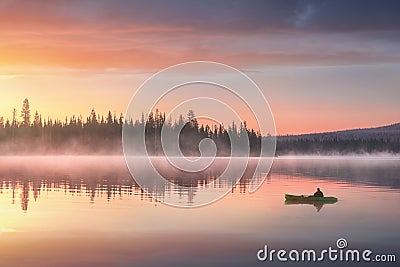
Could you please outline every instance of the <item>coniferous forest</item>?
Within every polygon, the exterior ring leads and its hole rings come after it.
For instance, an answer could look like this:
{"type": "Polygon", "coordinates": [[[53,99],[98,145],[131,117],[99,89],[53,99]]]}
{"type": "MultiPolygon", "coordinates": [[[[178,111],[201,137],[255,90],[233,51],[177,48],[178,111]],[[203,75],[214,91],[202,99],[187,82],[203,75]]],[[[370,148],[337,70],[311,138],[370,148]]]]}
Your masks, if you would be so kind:
{"type": "MultiPolygon", "coordinates": [[[[156,110],[147,114],[142,114],[140,119],[124,118],[122,114],[118,116],[110,112],[105,116],[99,114],[93,109],[88,117],[74,116],[62,120],[48,118],[44,119],[37,111],[31,115],[29,100],[25,99],[19,112],[15,108],[11,119],[0,117],[0,155],[25,154],[122,154],[122,127],[132,127],[133,131],[145,131],[147,152],[151,155],[162,155],[161,136],[161,128],[170,132],[182,129],[179,134],[179,143],[182,153],[187,156],[199,156],[198,143],[205,138],[211,138],[217,146],[217,156],[230,156],[230,138],[244,138],[248,136],[251,156],[259,156],[262,142],[271,142],[271,137],[261,135],[253,129],[248,129],[245,122],[238,125],[234,123],[227,128],[222,125],[200,125],[196,119],[194,112],[190,110],[186,116],[181,115],[178,120],[166,119],[165,113],[156,110]]],[[[277,142],[276,155],[301,154],[321,154],[319,155],[370,153],[400,153],[400,123],[383,127],[338,132],[284,136],[277,136],[277,142]]]]}
{"type": "Polygon", "coordinates": [[[162,155],[161,136],[161,128],[171,132],[182,128],[179,134],[180,148],[183,154],[187,156],[199,156],[198,143],[205,138],[210,138],[216,143],[218,156],[228,156],[230,152],[230,134],[234,138],[239,138],[248,135],[251,155],[256,157],[260,150],[262,138],[260,134],[248,129],[245,123],[237,127],[234,123],[227,129],[222,125],[217,126],[199,125],[193,111],[190,110],[186,116],[181,115],[177,121],[167,120],[165,114],[155,110],[147,115],[143,114],[140,119],[124,118],[122,114],[118,116],[110,112],[105,116],[99,114],[93,109],[88,117],[73,116],[62,121],[49,118],[45,119],[37,112],[31,115],[29,100],[25,99],[19,114],[14,108],[12,120],[0,117],[0,154],[28,154],[33,153],[44,154],[90,154],[94,153],[113,154],[122,154],[122,127],[132,127],[133,131],[145,131],[147,152],[151,155],[162,155]]]}

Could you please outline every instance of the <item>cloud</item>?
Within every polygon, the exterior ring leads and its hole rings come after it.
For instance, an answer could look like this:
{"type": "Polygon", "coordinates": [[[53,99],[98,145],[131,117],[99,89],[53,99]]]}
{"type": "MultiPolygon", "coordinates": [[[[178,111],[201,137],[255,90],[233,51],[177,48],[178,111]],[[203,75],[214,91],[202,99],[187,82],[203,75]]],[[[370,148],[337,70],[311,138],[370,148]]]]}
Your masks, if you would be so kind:
{"type": "Polygon", "coordinates": [[[17,77],[17,75],[0,75],[0,80],[4,80],[13,79],[17,77]]]}
{"type": "Polygon", "coordinates": [[[13,1],[5,1],[0,4],[0,58],[3,65],[16,66],[27,65],[99,70],[104,69],[158,68],[190,60],[217,60],[240,67],[274,64],[361,64],[392,62],[399,62],[400,18],[400,2],[388,0],[384,2],[351,0],[347,1],[186,1],[170,0],[167,5],[165,1],[98,1],[29,1],[23,5],[13,1]]]}
{"type": "Polygon", "coordinates": [[[116,1],[95,0],[91,1],[30,1],[22,5],[14,1],[7,1],[0,5],[0,26],[5,27],[32,29],[36,27],[44,27],[63,30],[72,27],[78,26],[92,28],[116,28],[131,25],[172,28],[185,26],[203,32],[236,32],[245,33],[272,30],[292,31],[301,30],[338,31],[399,31],[400,25],[400,18],[398,14],[400,10],[400,2],[393,0],[387,0],[383,2],[366,0],[330,1],[305,1],[301,0],[293,1],[281,1],[277,0],[269,1],[213,1],[209,0],[201,1],[182,1],[172,0],[167,3],[161,0],[151,1],[116,1]]]}

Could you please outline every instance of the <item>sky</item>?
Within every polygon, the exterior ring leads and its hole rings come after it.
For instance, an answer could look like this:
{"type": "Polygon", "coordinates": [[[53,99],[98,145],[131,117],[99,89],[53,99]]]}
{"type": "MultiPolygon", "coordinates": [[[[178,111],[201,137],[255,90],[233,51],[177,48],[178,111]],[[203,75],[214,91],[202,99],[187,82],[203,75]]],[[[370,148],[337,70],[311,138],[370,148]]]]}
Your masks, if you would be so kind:
{"type": "MultiPolygon", "coordinates": [[[[37,110],[41,115],[61,119],[74,114],[88,116],[93,107],[99,113],[106,114],[109,110],[117,114],[124,113],[131,98],[139,86],[153,74],[171,65],[194,60],[207,60],[227,64],[242,71],[257,83],[270,105],[278,134],[308,133],[385,125],[400,121],[400,110],[398,106],[400,93],[400,1],[239,1],[43,1],[27,1],[22,4],[17,1],[5,0],[0,2],[0,116],[11,118],[13,108],[20,110],[24,98],[29,98],[33,112],[37,110]]],[[[216,92],[212,97],[219,98],[224,93],[216,92]]]]}

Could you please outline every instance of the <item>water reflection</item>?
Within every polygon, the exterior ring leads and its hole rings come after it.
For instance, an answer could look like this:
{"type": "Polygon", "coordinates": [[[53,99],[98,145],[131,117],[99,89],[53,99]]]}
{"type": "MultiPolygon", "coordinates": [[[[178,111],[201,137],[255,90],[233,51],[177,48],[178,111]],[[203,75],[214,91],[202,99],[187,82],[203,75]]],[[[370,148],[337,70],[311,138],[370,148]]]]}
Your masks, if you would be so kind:
{"type": "Polygon", "coordinates": [[[96,197],[106,197],[108,200],[123,197],[123,195],[137,195],[141,197],[141,199],[145,199],[146,195],[131,180],[109,179],[96,180],[90,179],[82,179],[70,178],[56,179],[20,178],[15,179],[9,178],[0,178],[0,192],[2,195],[6,191],[11,191],[12,193],[11,200],[14,205],[20,198],[21,208],[25,211],[28,209],[29,197],[32,196],[34,201],[36,202],[42,192],[62,191],[73,196],[86,196],[92,202],[94,202],[96,197]]]}
{"type": "MultiPolygon", "coordinates": [[[[72,196],[87,197],[93,204],[96,198],[106,198],[108,201],[126,196],[136,196],[142,200],[154,201],[131,177],[122,158],[116,157],[102,157],[98,158],[90,157],[65,158],[61,157],[43,157],[21,158],[17,157],[4,160],[0,163],[0,194],[11,191],[11,200],[14,205],[19,197],[22,210],[27,211],[31,195],[36,202],[42,192],[63,192],[72,196]]],[[[206,190],[223,190],[231,187],[231,193],[239,193],[243,194],[247,192],[250,184],[258,182],[268,174],[264,172],[254,173],[257,161],[250,162],[247,169],[237,183],[238,177],[222,177],[216,180],[223,172],[226,164],[226,159],[219,159],[219,161],[200,173],[188,173],[173,170],[161,165],[157,169],[173,183],[180,186],[172,187],[167,183],[159,184],[147,184],[145,189],[163,198],[176,197],[189,204],[196,204],[196,193],[199,187],[206,190]]]]}
{"type": "Polygon", "coordinates": [[[286,158],[282,157],[275,160],[272,169],[276,173],[301,177],[305,176],[336,181],[337,182],[341,181],[356,184],[371,186],[381,186],[394,189],[400,189],[400,158],[396,157],[388,158],[372,158],[350,157],[322,157],[308,158],[304,157],[286,158]]]}
{"type": "MultiPolygon", "coordinates": [[[[0,162],[0,194],[11,194],[10,200],[14,204],[19,202],[22,210],[28,211],[30,197],[36,202],[43,192],[63,192],[72,196],[86,197],[93,204],[97,198],[104,198],[108,200],[119,199],[129,196],[133,196],[145,201],[154,201],[132,179],[127,169],[123,158],[119,157],[5,157],[0,162]]],[[[314,177],[318,179],[327,179],[337,182],[344,181],[350,183],[354,183],[377,186],[395,189],[400,189],[400,160],[396,159],[385,160],[334,159],[329,160],[321,158],[317,159],[280,159],[274,161],[271,174],[287,175],[297,177],[314,177]]],[[[223,171],[226,164],[226,159],[219,159],[212,166],[200,173],[194,174],[171,170],[161,163],[158,170],[171,181],[181,187],[172,187],[167,184],[148,184],[146,190],[164,198],[177,198],[181,201],[190,205],[196,203],[197,190],[224,190],[232,187],[231,193],[247,194],[250,183],[259,181],[268,175],[262,168],[252,178],[256,166],[252,160],[238,184],[234,184],[239,177],[223,177],[219,180],[215,180],[223,171]]],[[[318,211],[322,209],[323,204],[317,203],[312,203],[318,211]]],[[[295,203],[285,203],[289,205],[295,203]]]]}
{"type": "Polygon", "coordinates": [[[315,207],[317,212],[318,212],[322,209],[324,205],[328,205],[336,203],[336,202],[331,203],[315,202],[300,201],[290,200],[285,200],[285,205],[313,205],[315,207]]]}
{"type": "MultiPolygon", "coordinates": [[[[373,249],[383,253],[398,253],[400,191],[396,183],[400,160],[354,162],[354,168],[346,160],[288,159],[279,158],[274,163],[271,176],[255,194],[248,194],[249,177],[244,176],[225,198],[211,205],[196,209],[181,209],[160,205],[149,197],[133,182],[122,157],[5,157],[0,159],[0,266],[14,267],[25,266],[28,261],[30,266],[147,266],[261,266],[254,255],[265,243],[274,248],[328,248],[340,237],[346,238],[352,247],[373,249]],[[311,194],[318,185],[326,195],[339,197],[336,204],[321,207],[309,205],[285,205],[284,193],[311,194]]],[[[199,184],[206,188],[219,172],[218,165],[197,177],[170,173],[171,178],[182,185],[199,184]]],[[[180,192],[154,185],[155,190],[166,197],[179,197],[185,202],[196,201],[199,196],[189,187],[180,192]]],[[[229,187],[231,181],[227,177],[214,185],[217,191],[221,187],[229,187]]],[[[342,266],[341,262],[333,262],[333,266],[342,266]]],[[[259,172],[257,177],[265,177],[265,173],[259,172]]],[[[310,265],[305,262],[302,266],[310,265]]]]}

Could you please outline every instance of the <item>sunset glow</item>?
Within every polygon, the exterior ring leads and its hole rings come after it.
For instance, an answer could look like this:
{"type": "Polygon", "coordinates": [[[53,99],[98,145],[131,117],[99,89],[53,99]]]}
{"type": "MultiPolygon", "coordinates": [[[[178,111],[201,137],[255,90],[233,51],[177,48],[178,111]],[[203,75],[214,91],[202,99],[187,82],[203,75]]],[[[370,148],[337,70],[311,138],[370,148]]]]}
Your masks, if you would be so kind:
{"type": "Polygon", "coordinates": [[[45,117],[64,119],[74,114],[88,117],[92,108],[105,116],[108,110],[117,114],[124,113],[131,97],[140,84],[156,72],[174,64],[195,60],[208,60],[228,64],[246,73],[259,85],[270,104],[274,115],[278,134],[305,133],[384,125],[400,121],[399,99],[400,69],[399,21],[396,9],[381,6],[376,2],[358,6],[355,2],[359,16],[353,16],[346,3],[295,5],[288,2],[255,2],[249,3],[224,1],[204,3],[198,2],[170,2],[167,8],[164,2],[138,2],[86,1],[82,2],[30,1],[22,5],[12,1],[4,1],[0,6],[0,117],[11,118],[13,107],[20,111],[23,99],[29,98],[33,112],[37,110],[45,117]]]}

